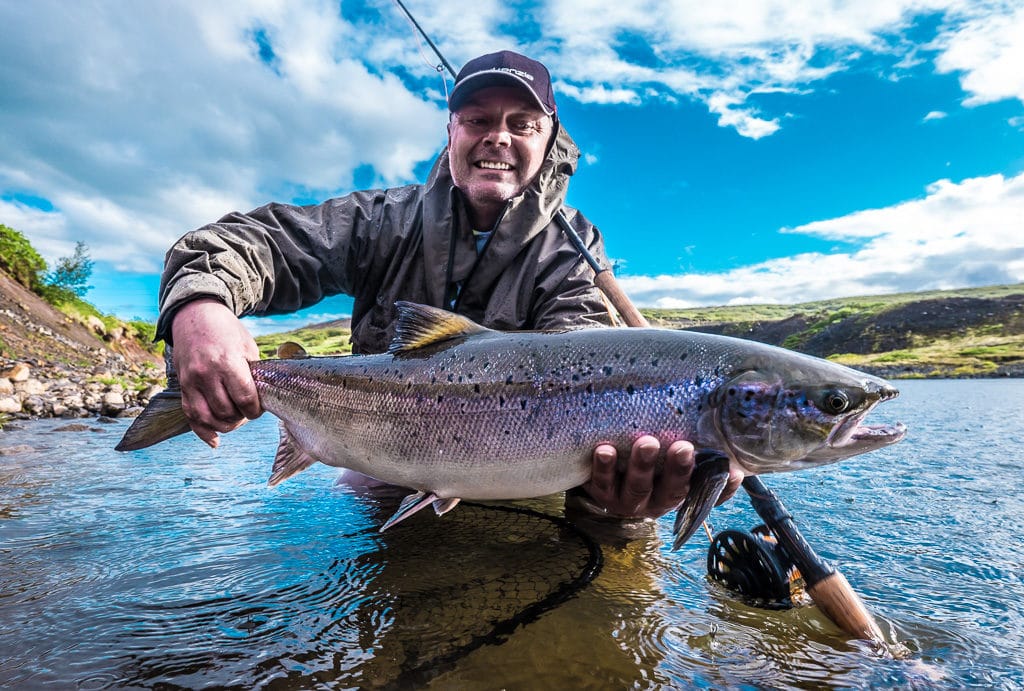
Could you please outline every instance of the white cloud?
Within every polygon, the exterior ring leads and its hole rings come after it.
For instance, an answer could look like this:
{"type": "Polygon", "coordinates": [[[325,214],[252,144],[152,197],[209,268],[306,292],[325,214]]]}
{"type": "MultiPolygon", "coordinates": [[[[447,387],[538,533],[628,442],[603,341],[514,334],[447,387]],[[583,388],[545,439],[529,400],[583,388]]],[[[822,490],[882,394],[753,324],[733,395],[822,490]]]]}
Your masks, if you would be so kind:
{"type": "Polygon", "coordinates": [[[1016,99],[1024,103],[1024,38],[1024,4],[1011,1],[992,5],[968,3],[963,10],[953,15],[954,19],[941,34],[937,42],[942,51],[935,62],[940,72],[961,72],[961,85],[968,94],[965,105],[972,106],[1005,99],[1016,99]]]}
{"type": "Polygon", "coordinates": [[[764,262],[720,273],[622,277],[622,286],[638,305],[680,307],[703,305],[765,303],[793,303],[833,297],[1022,282],[1024,274],[1024,173],[1008,179],[1000,175],[969,179],[956,183],[944,179],[929,186],[925,197],[885,208],[866,210],[838,218],[811,223],[783,231],[861,244],[854,252],[832,254],[808,253],[764,262]]]}
{"type": "Polygon", "coordinates": [[[654,93],[663,98],[684,97],[702,102],[719,117],[719,126],[735,129],[742,136],[758,138],[772,134],[780,128],[779,117],[758,112],[750,103],[751,95],[768,92],[802,92],[831,75],[849,68],[867,52],[890,54],[895,60],[893,78],[923,60],[921,49],[902,34],[920,18],[934,13],[941,18],[937,37],[930,49],[937,51],[936,66],[942,72],[960,72],[968,106],[1009,98],[1024,99],[1024,7],[1017,1],[973,3],[956,0],[869,0],[853,3],[836,0],[765,0],[754,3],[711,3],[699,0],[621,2],[617,0],[550,0],[544,10],[547,45],[559,46],[545,57],[562,80],[559,92],[589,103],[637,103],[654,93]]]}
{"type": "MultiPolygon", "coordinates": [[[[0,195],[47,199],[55,208],[44,212],[18,202],[0,202],[0,221],[24,231],[49,260],[69,254],[78,239],[89,244],[93,258],[126,271],[155,272],[168,245],[182,233],[227,212],[294,196],[321,198],[351,189],[370,170],[375,184],[412,182],[416,166],[434,156],[444,142],[443,82],[431,67],[436,61],[389,2],[366,2],[356,20],[330,0],[207,3],[198,0],[134,3],[121,0],[87,3],[36,0],[0,3],[0,91],[0,195]],[[265,36],[274,55],[270,65],[261,60],[256,32],[265,36]]],[[[899,70],[932,58],[938,70],[959,75],[968,106],[1009,98],[1024,100],[1024,10],[1019,1],[973,3],[962,0],[765,0],[755,3],[715,3],[704,0],[547,0],[536,6],[488,0],[452,0],[418,12],[418,19],[453,64],[494,48],[517,49],[540,57],[552,68],[560,98],[611,105],[693,100],[704,104],[722,126],[752,139],[770,136],[786,125],[787,113],[771,111],[761,94],[804,94],[869,53],[891,54],[899,70]],[[923,16],[938,17],[937,39],[923,50],[905,36],[906,30],[923,16]]],[[[794,230],[876,243],[883,220],[896,221],[895,208],[844,219],[808,225],[794,230]]],[[[669,293],[744,300],[777,294],[774,289],[729,293],[745,275],[740,271],[720,285],[687,283],[669,293]]],[[[956,196],[967,182],[933,188],[920,206],[971,207],[971,199],[956,196]]],[[[779,271],[800,273],[797,268],[818,259],[797,257],[791,265],[759,264],[753,274],[762,282],[779,271]]],[[[1009,256],[1004,274],[1018,275],[1009,256]]]]}
{"type": "Polygon", "coordinates": [[[49,263],[62,256],[69,256],[74,248],[74,242],[67,238],[67,220],[62,214],[37,209],[17,201],[0,200],[0,223],[16,230],[28,238],[38,253],[49,263]]]}
{"type": "Polygon", "coordinates": [[[939,120],[948,117],[948,113],[941,111],[930,111],[924,116],[923,120],[926,121],[939,120]]]}
{"type": "Polygon", "coordinates": [[[380,185],[413,181],[415,165],[430,158],[443,146],[445,115],[440,105],[406,87],[393,72],[396,62],[369,67],[360,60],[372,37],[342,19],[335,2],[204,3],[184,0],[156,5],[121,2],[74,4],[43,0],[32,3],[1,3],[0,82],[5,96],[0,121],[3,138],[0,193],[32,195],[52,202],[66,238],[83,239],[96,259],[138,270],[157,271],[164,251],[178,235],[234,209],[248,209],[296,189],[320,197],[352,188],[355,170],[372,168],[380,185]],[[254,36],[257,30],[266,33],[275,56],[273,66],[262,62],[254,36]]]}

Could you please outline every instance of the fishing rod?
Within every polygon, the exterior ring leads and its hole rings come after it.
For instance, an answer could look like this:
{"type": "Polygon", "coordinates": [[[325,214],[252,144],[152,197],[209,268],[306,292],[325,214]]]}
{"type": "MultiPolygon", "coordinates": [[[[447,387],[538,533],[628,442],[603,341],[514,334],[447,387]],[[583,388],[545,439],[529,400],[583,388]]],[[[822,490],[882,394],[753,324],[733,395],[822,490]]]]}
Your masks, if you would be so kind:
{"type": "MultiPolygon", "coordinates": [[[[744,479],[743,487],[748,494],[752,505],[767,527],[773,531],[799,570],[807,585],[807,592],[819,609],[840,628],[855,637],[886,644],[881,630],[846,578],[832,565],[821,558],[803,537],[789,513],[779,499],[759,478],[752,476],[744,479]]],[[[563,210],[559,209],[555,217],[556,222],[569,241],[594,271],[594,282],[629,327],[650,327],[649,322],[639,311],[622,289],[611,270],[596,259],[566,217],[563,210]]],[[[453,78],[458,74],[400,0],[395,0],[453,78]]]]}

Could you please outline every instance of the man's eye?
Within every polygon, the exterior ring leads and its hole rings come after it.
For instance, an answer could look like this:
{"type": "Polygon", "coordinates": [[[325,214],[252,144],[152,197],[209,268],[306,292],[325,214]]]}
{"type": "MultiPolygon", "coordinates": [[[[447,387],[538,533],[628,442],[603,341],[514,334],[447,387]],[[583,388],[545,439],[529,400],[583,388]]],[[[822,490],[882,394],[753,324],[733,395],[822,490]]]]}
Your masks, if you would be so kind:
{"type": "Polygon", "coordinates": [[[510,128],[517,133],[528,134],[537,130],[537,123],[530,121],[511,122],[510,128]]]}

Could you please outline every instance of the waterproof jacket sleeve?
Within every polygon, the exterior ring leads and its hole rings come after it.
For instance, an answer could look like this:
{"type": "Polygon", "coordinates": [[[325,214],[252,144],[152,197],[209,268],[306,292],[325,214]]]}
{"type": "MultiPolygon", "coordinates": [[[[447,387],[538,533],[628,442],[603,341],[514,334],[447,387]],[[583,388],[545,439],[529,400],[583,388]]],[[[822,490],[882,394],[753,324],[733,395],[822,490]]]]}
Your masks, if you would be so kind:
{"type": "Polygon", "coordinates": [[[269,204],[247,213],[232,213],[216,222],[184,235],[167,251],[160,289],[160,312],[156,336],[170,342],[170,325],[177,310],[187,302],[202,297],[210,297],[221,301],[238,315],[287,313],[312,305],[328,295],[356,292],[371,260],[370,240],[381,223],[387,192],[376,190],[355,193],[311,206],[269,204]]]}

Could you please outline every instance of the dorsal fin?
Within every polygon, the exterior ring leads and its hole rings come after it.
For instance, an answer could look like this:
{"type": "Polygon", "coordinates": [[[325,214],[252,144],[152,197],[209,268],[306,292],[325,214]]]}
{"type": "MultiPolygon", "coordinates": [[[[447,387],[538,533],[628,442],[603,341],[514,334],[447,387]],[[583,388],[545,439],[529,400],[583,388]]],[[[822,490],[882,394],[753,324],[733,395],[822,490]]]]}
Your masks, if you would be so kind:
{"type": "Polygon", "coordinates": [[[468,336],[473,334],[489,332],[490,330],[463,316],[430,306],[399,300],[396,304],[399,313],[395,336],[388,350],[392,354],[406,352],[455,338],[468,336]]]}
{"type": "Polygon", "coordinates": [[[304,359],[310,357],[301,344],[291,341],[287,341],[278,345],[277,354],[278,359],[304,359]]]}

